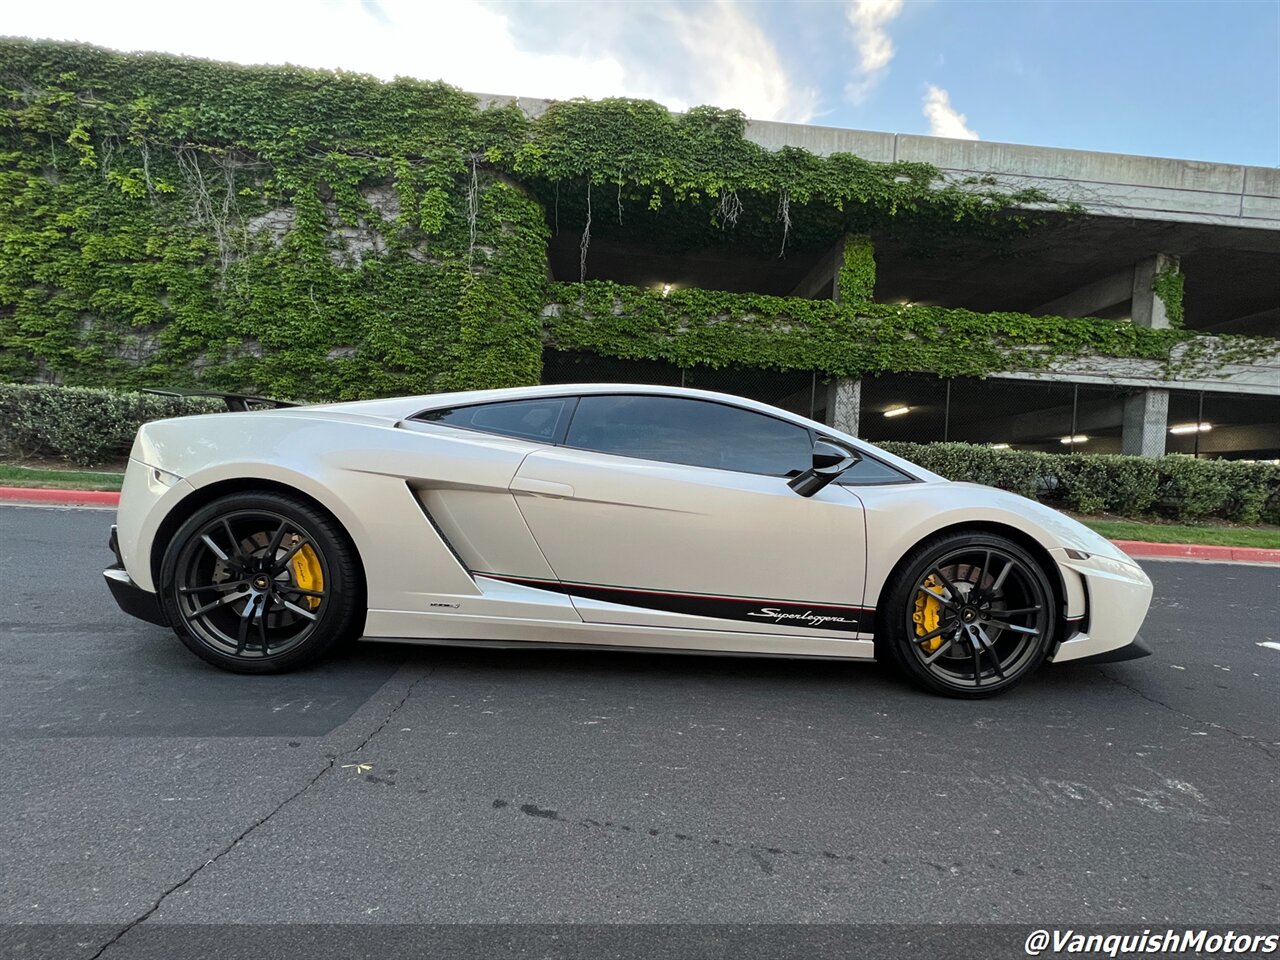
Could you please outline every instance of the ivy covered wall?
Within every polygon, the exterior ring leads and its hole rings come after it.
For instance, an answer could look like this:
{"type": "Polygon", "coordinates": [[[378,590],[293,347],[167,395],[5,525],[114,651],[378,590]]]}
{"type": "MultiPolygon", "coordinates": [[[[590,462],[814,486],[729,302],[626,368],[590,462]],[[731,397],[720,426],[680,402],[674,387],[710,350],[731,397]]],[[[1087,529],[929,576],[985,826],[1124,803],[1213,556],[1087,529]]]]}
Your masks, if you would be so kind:
{"type": "MultiPolygon", "coordinates": [[[[833,376],[923,369],[945,375],[978,375],[1086,352],[1159,359],[1193,336],[1179,329],[1151,331],[1103,320],[1070,320],[873,303],[874,253],[867,234],[891,235],[926,249],[960,233],[998,244],[1037,225],[1025,205],[1054,203],[1038,190],[1006,195],[979,177],[957,182],[919,163],[875,164],[845,153],[821,158],[791,147],[771,153],[746,140],[741,113],[701,107],[677,117],[650,101],[561,102],[534,120],[510,105],[481,109],[471,97],[443,84],[290,68],[250,68],[157,55],[124,55],[85,46],[0,39],[0,88],[8,120],[0,134],[0,379],[118,386],[203,384],[308,399],[347,398],[536,382],[544,343],[621,357],[813,369],[833,376]],[[614,235],[679,251],[720,245],[779,256],[828,248],[845,237],[840,303],[686,290],[669,296],[597,281],[552,284],[548,279],[547,240],[557,228],[581,237],[582,279],[590,277],[591,240],[614,235]]],[[[1234,340],[1226,345],[1233,360],[1275,350],[1276,342],[1234,340]]],[[[1172,301],[1179,278],[1162,278],[1161,296],[1172,301]]]]}
{"type": "Polygon", "coordinates": [[[0,144],[0,375],[9,379],[124,386],[201,383],[307,398],[348,398],[537,381],[540,368],[540,308],[546,276],[546,222],[540,205],[493,166],[472,161],[488,150],[512,152],[525,138],[527,122],[515,109],[477,110],[471,98],[445,85],[414,82],[379,83],[371,78],[294,69],[253,69],[161,56],[125,56],[83,46],[4,41],[0,43],[0,80],[8,116],[0,144]]]}

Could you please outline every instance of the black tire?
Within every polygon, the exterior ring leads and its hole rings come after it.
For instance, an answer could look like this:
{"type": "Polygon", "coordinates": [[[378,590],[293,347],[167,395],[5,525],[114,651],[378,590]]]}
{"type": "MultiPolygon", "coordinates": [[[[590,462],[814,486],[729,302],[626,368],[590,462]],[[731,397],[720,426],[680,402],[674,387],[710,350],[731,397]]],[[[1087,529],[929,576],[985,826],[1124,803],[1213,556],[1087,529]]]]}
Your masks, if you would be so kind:
{"type": "Polygon", "coordinates": [[[233,672],[259,674],[284,672],[318,660],[338,643],[353,636],[362,624],[364,591],[355,549],[339,524],[302,498],[276,493],[233,493],[205,505],[184,522],[167,546],[162,563],[159,594],[164,610],[178,637],[195,654],[211,664],[233,672]]]}
{"type": "Polygon", "coordinates": [[[984,698],[1007,691],[1031,674],[1044,660],[1053,643],[1057,620],[1053,589],[1040,563],[1016,542],[1000,535],[962,530],[928,539],[913,549],[899,566],[878,615],[877,650],[914,682],[932,692],[964,699],[984,698]]]}

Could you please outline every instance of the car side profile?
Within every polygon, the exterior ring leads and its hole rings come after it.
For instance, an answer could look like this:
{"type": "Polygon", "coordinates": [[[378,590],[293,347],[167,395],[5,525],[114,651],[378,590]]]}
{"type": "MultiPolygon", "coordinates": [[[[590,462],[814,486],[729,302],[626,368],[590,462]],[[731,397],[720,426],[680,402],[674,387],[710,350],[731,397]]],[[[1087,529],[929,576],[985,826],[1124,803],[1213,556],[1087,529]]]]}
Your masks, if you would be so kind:
{"type": "Polygon", "coordinates": [[[125,611],[173,629],[188,648],[213,665],[243,673],[281,672],[313,661],[345,639],[508,647],[533,645],[889,661],[924,689],[957,697],[984,697],[1009,689],[1045,662],[1133,658],[1147,652],[1136,637],[1151,599],[1151,583],[1135,562],[1098,534],[1044,505],[994,488],[950,481],[828,426],[749,399],[689,389],[642,385],[588,384],[531,387],[223,413],[153,422],[141,427],[131,453],[111,542],[117,561],[104,576],[125,611]]]}

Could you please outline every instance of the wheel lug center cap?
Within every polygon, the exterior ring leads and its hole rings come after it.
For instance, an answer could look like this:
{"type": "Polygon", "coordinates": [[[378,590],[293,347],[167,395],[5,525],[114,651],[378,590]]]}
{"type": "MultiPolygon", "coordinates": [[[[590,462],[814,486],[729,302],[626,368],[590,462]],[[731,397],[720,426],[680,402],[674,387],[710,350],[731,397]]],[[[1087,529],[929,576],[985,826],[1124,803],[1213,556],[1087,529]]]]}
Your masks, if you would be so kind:
{"type": "Polygon", "coordinates": [[[962,612],[962,619],[967,623],[971,623],[977,618],[977,612],[971,607],[965,607],[962,612]]]}
{"type": "Polygon", "coordinates": [[[255,589],[265,591],[270,586],[270,578],[260,575],[255,577],[252,582],[255,589]]]}

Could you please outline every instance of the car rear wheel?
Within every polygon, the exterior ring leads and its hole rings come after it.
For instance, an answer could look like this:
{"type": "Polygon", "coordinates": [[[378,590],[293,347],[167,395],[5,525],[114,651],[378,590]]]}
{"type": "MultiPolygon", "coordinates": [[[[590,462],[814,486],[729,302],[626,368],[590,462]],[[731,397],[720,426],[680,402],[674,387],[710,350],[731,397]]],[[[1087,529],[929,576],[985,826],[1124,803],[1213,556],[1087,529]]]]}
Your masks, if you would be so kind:
{"type": "Polygon", "coordinates": [[[1000,535],[962,531],[925,541],[906,558],[888,592],[880,622],[881,644],[891,660],[918,684],[934,692],[961,698],[981,698],[1004,692],[1021,681],[1042,663],[1053,641],[1055,618],[1053,590],[1041,565],[1020,545],[1000,535]]]}
{"type": "Polygon", "coordinates": [[[300,498],[274,493],[229,494],[201,508],[181,526],[167,547],[161,570],[161,598],[169,621],[184,644],[204,660],[228,670],[245,673],[279,673],[316,660],[359,627],[360,577],[354,548],[337,523],[300,498]]]}

